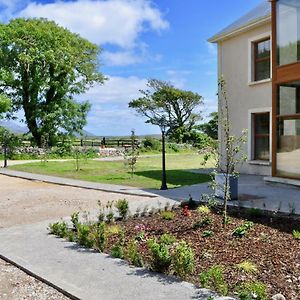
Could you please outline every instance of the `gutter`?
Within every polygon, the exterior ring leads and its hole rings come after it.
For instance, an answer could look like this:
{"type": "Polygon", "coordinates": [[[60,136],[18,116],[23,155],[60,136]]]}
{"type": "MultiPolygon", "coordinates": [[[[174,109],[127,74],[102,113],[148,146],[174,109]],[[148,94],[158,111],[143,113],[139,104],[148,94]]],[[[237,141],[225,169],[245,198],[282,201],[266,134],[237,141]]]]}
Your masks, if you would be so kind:
{"type": "Polygon", "coordinates": [[[233,37],[238,35],[242,33],[250,30],[268,23],[271,22],[271,16],[269,15],[262,17],[254,20],[246,24],[241,27],[236,28],[231,31],[220,33],[222,34],[218,34],[208,39],[208,42],[213,43],[217,43],[233,37]]]}

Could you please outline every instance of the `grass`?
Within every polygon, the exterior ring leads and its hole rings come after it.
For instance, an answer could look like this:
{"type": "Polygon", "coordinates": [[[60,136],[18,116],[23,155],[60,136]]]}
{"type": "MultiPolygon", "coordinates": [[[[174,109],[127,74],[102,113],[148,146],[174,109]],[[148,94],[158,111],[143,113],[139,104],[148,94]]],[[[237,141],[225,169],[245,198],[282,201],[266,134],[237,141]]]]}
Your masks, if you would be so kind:
{"type": "MultiPolygon", "coordinates": [[[[102,183],[117,184],[132,186],[143,188],[158,189],[161,183],[161,158],[159,154],[154,156],[142,157],[139,158],[134,176],[132,177],[125,166],[123,161],[106,161],[84,160],[80,161],[80,170],[76,173],[75,161],[56,162],[37,162],[26,164],[18,165],[10,167],[11,169],[33,173],[56,176],[102,183]]],[[[209,175],[192,173],[187,171],[187,169],[196,169],[201,167],[202,156],[196,154],[167,154],[167,182],[169,188],[181,187],[181,186],[207,182],[210,178],[209,175]]]]}

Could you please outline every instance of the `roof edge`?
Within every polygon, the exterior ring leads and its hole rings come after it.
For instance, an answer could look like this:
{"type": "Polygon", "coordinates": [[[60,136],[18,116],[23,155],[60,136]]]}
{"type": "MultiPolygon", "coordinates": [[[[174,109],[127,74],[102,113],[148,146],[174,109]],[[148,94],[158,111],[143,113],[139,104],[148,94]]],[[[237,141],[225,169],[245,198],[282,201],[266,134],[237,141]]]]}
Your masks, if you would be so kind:
{"type": "Polygon", "coordinates": [[[240,27],[235,28],[234,30],[230,31],[220,34],[215,35],[208,39],[208,42],[213,43],[217,43],[225,40],[235,36],[239,34],[255,28],[262,25],[267,23],[272,20],[270,15],[266,15],[266,16],[259,18],[256,19],[240,27]]]}

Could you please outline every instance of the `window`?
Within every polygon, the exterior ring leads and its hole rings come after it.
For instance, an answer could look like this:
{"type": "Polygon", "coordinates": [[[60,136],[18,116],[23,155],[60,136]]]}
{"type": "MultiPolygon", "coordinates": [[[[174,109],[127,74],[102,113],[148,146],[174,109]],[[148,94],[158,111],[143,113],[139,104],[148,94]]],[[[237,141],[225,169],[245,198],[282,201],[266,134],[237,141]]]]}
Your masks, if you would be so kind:
{"type": "Polygon", "coordinates": [[[271,52],[271,47],[270,38],[269,38],[259,41],[253,43],[254,49],[254,81],[260,81],[265,79],[269,79],[271,74],[271,62],[270,58],[271,52]]]}
{"type": "Polygon", "coordinates": [[[296,62],[300,60],[300,1],[296,0],[278,0],[277,3],[277,40],[278,56],[277,60],[279,65],[284,65],[296,62]]]}
{"type": "Polygon", "coordinates": [[[254,155],[254,160],[264,160],[269,161],[270,159],[270,114],[269,112],[265,112],[263,113],[257,113],[253,114],[253,132],[254,130],[253,138],[254,150],[253,157],[254,155]]]}

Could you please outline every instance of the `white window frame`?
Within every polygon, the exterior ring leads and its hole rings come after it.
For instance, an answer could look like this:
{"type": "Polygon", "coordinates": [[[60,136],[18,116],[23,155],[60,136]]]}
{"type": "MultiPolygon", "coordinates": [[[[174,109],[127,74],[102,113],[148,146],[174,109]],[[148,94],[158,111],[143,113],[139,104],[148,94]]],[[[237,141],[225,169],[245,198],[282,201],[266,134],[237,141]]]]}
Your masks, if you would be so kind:
{"type": "Polygon", "coordinates": [[[248,156],[248,163],[264,165],[271,165],[272,161],[272,109],[271,107],[268,107],[264,108],[257,108],[248,110],[248,150],[247,148],[248,156]],[[270,141],[269,139],[270,145],[270,154],[269,161],[255,160],[254,157],[254,128],[253,116],[258,113],[269,113],[270,119],[270,141]]]}
{"type": "Polygon", "coordinates": [[[258,35],[248,39],[248,85],[253,85],[265,83],[270,82],[272,79],[272,51],[271,49],[270,60],[270,78],[258,81],[254,81],[254,67],[255,69],[254,60],[254,43],[264,39],[270,38],[271,46],[272,44],[272,36],[271,31],[258,35]]]}

